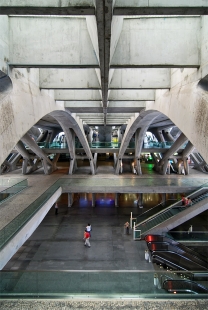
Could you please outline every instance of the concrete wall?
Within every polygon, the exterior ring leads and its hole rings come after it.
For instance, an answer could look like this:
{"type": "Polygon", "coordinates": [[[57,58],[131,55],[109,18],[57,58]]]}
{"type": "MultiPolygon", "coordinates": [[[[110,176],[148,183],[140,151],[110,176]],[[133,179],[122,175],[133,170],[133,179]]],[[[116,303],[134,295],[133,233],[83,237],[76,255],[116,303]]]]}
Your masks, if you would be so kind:
{"type": "Polygon", "coordinates": [[[28,130],[44,116],[54,110],[64,110],[64,103],[54,101],[53,96],[53,91],[40,91],[39,86],[39,69],[13,69],[11,77],[13,85],[13,91],[1,101],[0,108],[0,165],[2,163],[17,143],[28,130]]]}
{"type": "Polygon", "coordinates": [[[208,73],[208,31],[207,33],[208,25],[208,16],[202,16],[201,19],[201,64],[202,74],[202,78],[206,76],[208,73]]]}
{"type": "Polygon", "coordinates": [[[0,16],[0,70],[4,72],[5,73],[7,73],[7,63],[9,60],[9,24],[8,17],[6,16],[0,16]]]}
{"type": "Polygon", "coordinates": [[[155,109],[155,110],[159,111],[169,117],[178,128],[182,131],[195,147],[201,155],[202,155],[206,162],[208,162],[208,124],[208,93],[198,86],[198,82],[194,82],[184,85],[181,83],[178,84],[170,90],[157,90],[156,95],[155,102],[146,102],[146,109],[149,110],[155,109]]]}
{"type": "Polygon", "coordinates": [[[77,64],[75,65],[84,64],[98,64],[87,28],[85,18],[68,18],[62,17],[58,18],[48,17],[31,18],[11,17],[10,20],[10,63],[31,64],[64,64],[69,65],[77,64]]]}
{"type": "Polygon", "coordinates": [[[201,22],[200,17],[174,18],[163,18],[148,18],[124,19],[123,23],[123,27],[117,47],[112,60],[112,65],[156,65],[160,64],[175,65],[200,65],[200,49],[197,47],[200,46],[200,30],[201,22]]]}

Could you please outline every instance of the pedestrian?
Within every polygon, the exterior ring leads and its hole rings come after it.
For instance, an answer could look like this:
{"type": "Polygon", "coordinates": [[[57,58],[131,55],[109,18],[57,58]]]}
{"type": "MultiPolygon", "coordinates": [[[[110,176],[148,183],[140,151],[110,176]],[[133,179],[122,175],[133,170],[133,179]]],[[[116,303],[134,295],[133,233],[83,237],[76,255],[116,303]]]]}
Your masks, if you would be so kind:
{"type": "Polygon", "coordinates": [[[126,234],[129,235],[129,222],[127,221],[124,225],[126,230],[126,234]]]}
{"type": "Polygon", "coordinates": [[[86,229],[84,233],[84,238],[85,242],[84,245],[90,247],[91,246],[90,243],[90,239],[89,241],[90,237],[90,234],[86,229]]]}
{"type": "Polygon", "coordinates": [[[91,236],[91,232],[92,228],[90,223],[88,223],[86,227],[86,231],[90,233],[90,238],[91,236]]]}
{"type": "Polygon", "coordinates": [[[192,233],[193,229],[192,225],[191,224],[188,230],[188,234],[191,233],[192,233]]]}
{"type": "Polygon", "coordinates": [[[190,197],[188,197],[187,202],[187,206],[191,206],[192,205],[192,201],[190,197]]]}
{"type": "Polygon", "coordinates": [[[183,194],[182,196],[182,205],[186,205],[187,203],[187,199],[183,194]]]}
{"type": "Polygon", "coordinates": [[[58,204],[56,202],[55,207],[55,215],[59,214],[58,213],[58,204]]]}

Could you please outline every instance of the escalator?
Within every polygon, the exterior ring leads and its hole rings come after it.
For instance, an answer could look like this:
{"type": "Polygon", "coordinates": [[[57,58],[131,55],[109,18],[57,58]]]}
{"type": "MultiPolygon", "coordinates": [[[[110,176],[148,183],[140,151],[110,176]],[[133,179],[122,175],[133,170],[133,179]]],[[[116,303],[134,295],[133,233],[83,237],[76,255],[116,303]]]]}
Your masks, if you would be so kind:
{"type": "Polygon", "coordinates": [[[208,188],[202,188],[190,196],[192,200],[192,205],[188,206],[182,206],[181,201],[174,204],[166,208],[151,216],[147,219],[142,222],[136,224],[135,228],[141,231],[141,235],[143,238],[145,234],[150,233],[160,233],[168,231],[172,229],[200,213],[204,211],[208,208],[208,203],[201,204],[201,203],[197,206],[192,207],[208,197],[208,188]],[[189,212],[186,210],[189,209],[189,212]]]}
{"type": "Polygon", "coordinates": [[[187,280],[172,280],[168,279],[164,281],[162,285],[162,288],[166,290],[167,292],[177,294],[190,294],[206,294],[208,293],[208,289],[202,285],[193,281],[187,280]]]}
{"type": "Polygon", "coordinates": [[[168,200],[163,203],[161,203],[150,209],[138,216],[137,215],[136,221],[137,225],[140,224],[145,221],[150,217],[165,209],[173,204],[175,202],[172,200],[168,200]]]}
{"type": "Polygon", "coordinates": [[[158,242],[162,242],[173,245],[179,248],[185,252],[190,254],[191,255],[195,257],[197,257],[201,260],[207,263],[208,261],[206,257],[206,256],[200,254],[181,243],[173,239],[167,237],[163,235],[146,235],[145,238],[145,242],[146,240],[147,244],[150,242],[154,243],[158,242]]]}
{"type": "Polygon", "coordinates": [[[152,254],[152,262],[157,264],[161,264],[165,267],[168,267],[174,270],[193,271],[191,270],[198,271],[206,272],[208,271],[206,267],[201,265],[200,263],[196,262],[192,259],[191,255],[186,254],[186,256],[176,253],[172,251],[153,251],[152,254]]]}
{"type": "Polygon", "coordinates": [[[203,267],[206,269],[208,269],[208,262],[205,261],[201,259],[196,256],[189,253],[185,251],[179,247],[175,245],[170,244],[166,242],[156,242],[158,243],[149,242],[148,244],[147,242],[148,249],[149,249],[151,253],[160,252],[173,252],[190,260],[202,267],[203,267]]]}

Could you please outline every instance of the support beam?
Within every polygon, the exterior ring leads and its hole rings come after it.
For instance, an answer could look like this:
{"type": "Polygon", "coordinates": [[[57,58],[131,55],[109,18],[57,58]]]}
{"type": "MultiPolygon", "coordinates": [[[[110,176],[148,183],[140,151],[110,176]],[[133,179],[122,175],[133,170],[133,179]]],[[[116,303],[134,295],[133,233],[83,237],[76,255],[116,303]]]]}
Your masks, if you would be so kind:
{"type": "Polygon", "coordinates": [[[96,15],[98,34],[99,55],[101,75],[102,98],[103,100],[104,123],[105,126],[106,122],[107,104],[108,98],[109,75],[110,53],[111,31],[111,26],[113,11],[113,1],[111,0],[103,0],[105,1],[96,0],[96,15]]]}

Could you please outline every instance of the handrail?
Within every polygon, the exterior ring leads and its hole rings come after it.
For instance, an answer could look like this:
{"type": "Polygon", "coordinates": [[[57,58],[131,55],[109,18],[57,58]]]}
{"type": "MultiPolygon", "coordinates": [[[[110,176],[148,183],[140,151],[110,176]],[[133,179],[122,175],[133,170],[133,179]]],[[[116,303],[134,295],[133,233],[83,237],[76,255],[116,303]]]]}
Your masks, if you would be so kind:
{"type": "Polygon", "coordinates": [[[162,285],[163,289],[167,289],[165,288],[165,284],[166,284],[170,282],[176,284],[180,283],[191,286],[191,288],[182,288],[172,287],[171,291],[178,291],[183,292],[181,291],[191,292],[197,294],[199,293],[195,290],[192,290],[198,288],[202,291],[200,293],[207,293],[208,293],[208,288],[196,282],[189,280],[183,279],[185,280],[175,280],[171,279],[173,280],[165,280],[162,285]],[[203,291],[205,292],[202,292],[203,291]]]}
{"type": "MultiPolygon", "coordinates": [[[[181,200],[178,201],[174,204],[155,214],[151,216],[146,220],[143,221],[136,225],[134,226],[137,227],[142,224],[145,223],[149,222],[151,220],[157,216],[167,212],[168,211],[175,207],[179,207],[183,208],[185,206],[179,205],[177,204],[183,201],[181,200]]],[[[193,195],[199,192],[203,189],[206,189],[206,187],[202,187],[204,188],[201,188],[189,195],[190,199],[192,196],[193,195]]],[[[186,210],[187,209],[192,206],[192,205],[190,206],[186,206],[186,210]]],[[[208,186],[207,189],[208,191],[208,186]]]]}
{"type": "Polygon", "coordinates": [[[160,259],[160,262],[168,263],[171,266],[177,266],[177,268],[190,272],[192,270],[186,269],[184,269],[186,268],[174,262],[169,260],[170,259],[166,257],[162,257],[164,256],[160,254],[163,254],[168,253],[176,257],[178,256],[186,261],[192,263],[190,264],[196,265],[203,270],[198,270],[200,271],[208,271],[208,269],[205,267],[199,264],[192,260],[191,259],[179,254],[172,251],[154,251],[152,253],[152,258],[156,258],[160,259]],[[159,254],[157,253],[159,252],[159,254]]]}
{"type": "MultiPolygon", "coordinates": [[[[141,215],[137,216],[136,220],[137,219],[139,219],[139,217],[143,217],[143,215],[146,216],[144,215],[148,215],[146,214],[150,212],[161,205],[162,207],[163,204],[167,204],[165,203],[172,200],[177,200],[178,203],[178,200],[176,199],[169,199],[164,202],[162,202],[158,204],[152,208],[142,213],[141,215]]],[[[143,222],[140,222],[136,224],[136,226],[141,223],[143,222]]],[[[157,214],[156,212],[155,214],[157,214]]]]}
{"type": "MultiPolygon", "coordinates": [[[[195,261],[191,259],[191,257],[185,256],[179,253],[169,250],[155,250],[157,251],[152,251],[152,255],[154,255],[154,252],[168,253],[177,255],[178,256],[181,258],[182,258],[191,262],[194,264],[198,265],[199,266],[205,270],[208,271],[208,268],[202,265],[198,262],[195,261]]],[[[189,255],[191,256],[191,254],[189,255]]]]}
{"type": "Polygon", "coordinates": [[[160,259],[161,264],[162,263],[166,263],[166,261],[169,265],[173,265],[178,268],[180,269],[178,270],[188,271],[189,271],[189,270],[182,267],[181,266],[174,263],[170,261],[169,260],[162,257],[156,254],[154,254],[153,256],[152,254],[152,259],[156,258],[160,259]]]}

